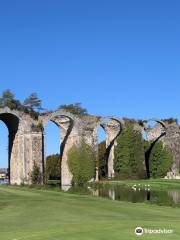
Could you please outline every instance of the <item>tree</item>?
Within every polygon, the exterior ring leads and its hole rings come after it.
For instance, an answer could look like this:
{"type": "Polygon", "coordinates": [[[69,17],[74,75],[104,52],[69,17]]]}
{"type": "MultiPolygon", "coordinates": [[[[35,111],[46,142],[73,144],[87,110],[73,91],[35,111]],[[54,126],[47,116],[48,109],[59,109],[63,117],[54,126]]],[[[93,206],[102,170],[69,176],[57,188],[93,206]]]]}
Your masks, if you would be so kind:
{"type": "Polygon", "coordinates": [[[172,123],[178,124],[178,119],[176,118],[170,118],[166,119],[161,119],[161,121],[162,121],[169,124],[174,124],[172,123]]]}
{"type": "Polygon", "coordinates": [[[96,162],[95,155],[91,147],[85,143],[84,139],[79,146],[74,145],[69,151],[68,154],[68,164],[71,172],[73,176],[72,183],[72,184],[77,185],[83,185],[93,178],[95,175],[95,164],[96,162]]]}
{"type": "Polygon", "coordinates": [[[116,176],[124,178],[143,178],[144,176],[144,152],[143,141],[141,133],[135,130],[134,129],[132,124],[128,124],[117,139],[117,144],[115,147],[115,151],[114,168],[116,175],[116,176]]]}
{"type": "Polygon", "coordinates": [[[83,116],[88,115],[88,113],[87,109],[82,107],[81,104],[82,103],[73,103],[75,104],[64,105],[60,105],[58,109],[62,109],[66,111],[76,115],[83,116]]]}
{"type": "MultiPolygon", "coordinates": [[[[151,152],[149,162],[150,173],[150,177],[155,178],[160,178],[165,177],[167,173],[171,168],[173,160],[173,157],[171,152],[167,146],[163,146],[163,143],[160,141],[158,141],[154,146],[151,152]]],[[[147,143],[146,144],[147,146],[147,143]]]]}
{"type": "Polygon", "coordinates": [[[32,93],[29,97],[25,99],[24,104],[23,102],[24,107],[31,111],[35,111],[36,110],[38,111],[42,109],[41,105],[42,101],[38,98],[37,93],[32,93]]]}
{"type": "Polygon", "coordinates": [[[46,161],[46,165],[45,170],[46,180],[60,180],[61,175],[60,166],[60,155],[58,154],[55,154],[47,156],[46,161]]]}
{"type": "Polygon", "coordinates": [[[42,176],[40,169],[36,162],[34,162],[33,169],[30,174],[31,180],[33,185],[34,184],[41,184],[42,176]]]}
{"type": "Polygon", "coordinates": [[[12,90],[8,89],[4,91],[2,95],[2,99],[5,101],[3,102],[10,101],[14,100],[14,94],[10,91],[12,90]]]}
{"type": "Polygon", "coordinates": [[[15,97],[13,93],[12,94],[11,90],[7,89],[8,90],[5,90],[0,98],[0,107],[9,107],[11,109],[16,109],[21,110],[22,108],[22,106],[19,100],[15,99],[15,97]]]}
{"type": "Polygon", "coordinates": [[[98,157],[99,173],[99,177],[102,178],[106,176],[105,158],[104,157],[106,149],[106,143],[107,142],[103,141],[99,144],[98,145],[98,157]]]}

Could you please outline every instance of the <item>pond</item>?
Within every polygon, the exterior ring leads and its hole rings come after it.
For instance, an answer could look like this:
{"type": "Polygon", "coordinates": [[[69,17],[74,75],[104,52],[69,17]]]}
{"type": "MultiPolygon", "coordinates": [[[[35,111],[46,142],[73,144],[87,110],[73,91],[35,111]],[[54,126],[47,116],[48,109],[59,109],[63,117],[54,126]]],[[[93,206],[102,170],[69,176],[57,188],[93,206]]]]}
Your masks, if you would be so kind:
{"type": "Polygon", "coordinates": [[[141,203],[145,202],[159,204],[157,205],[172,206],[176,206],[180,207],[180,190],[154,190],[149,187],[148,188],[141,186],[143,187],[129,187],[121,185],[117,185],[113,186],[109,185],[103,185],[99,184],[97,185],[93,185],[86,188],[82,188],[72,187],[68,189],[64,189],[71,193],[75,193],[88,194],[96,197],[100,197],[107,198],[113,200],[126,201],[134,203],[142,202],[141,203]]]}
{"type": "Polygon", "coordinates": [[[0,179],[0,185],[9,184],[9,180],[7,179],[0,179]]]}
{"type": "MultiPolygon", "coordinates": [[[[146,185],[139,185],[139,184],[132,186],[134,187],[129,187],[125,185],[121,185],[115,184],[114,185],[108,184],[92,184],[86,187],[78,187],[62,186],[61,188],[62,190],[70,193],[91,195],[95,197],[101,197],[113,200],[125,201],[135,203],[141,203],[145,202],[148,203],[152,203],[164,206],[167,206],[180,207],[180,189],[162,190],[154,189],[150,187],[152,186],[146,185]]],[[[9,184],[9,180],[7,179],[5,180],[0,180],[0,185],[5,184],[9,184]]],[[[52,188],[58,188],[59,184],[59,182],[56,184],[50,184],[49,187],[52,188]]]]}

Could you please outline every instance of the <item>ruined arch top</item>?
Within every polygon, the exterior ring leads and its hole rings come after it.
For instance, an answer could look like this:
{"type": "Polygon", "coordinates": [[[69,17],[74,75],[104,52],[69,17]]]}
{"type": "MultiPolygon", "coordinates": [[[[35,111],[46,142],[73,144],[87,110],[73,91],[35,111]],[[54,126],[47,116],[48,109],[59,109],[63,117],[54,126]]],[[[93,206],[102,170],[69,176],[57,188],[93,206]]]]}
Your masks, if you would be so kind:
{"type": "Polygon", "coordinates": [[[161,125],[164,129],[165,131],[167,128],[167,126],[164,121],[163,121],[159,119],[153,118],[151,118],[143,121],[144,127],[145,129],[146,126],[145,125],[149,122],[153,121],[161,125]]]}
{"type": "Polygon", "coordinates": [[[55,111],[48,112],[41,114],[40,115],[38,121],[42,123],[44,127],[45,125],[46,127],[46,125],[48,121],[52,121],[59,126],[60,126],[59,120],[60,122],[60,120],[64,120],[73,121],[75,124],[78,120],[79,122],[79,118],[72,114],[63,110],[57,110],[55,111]]]}

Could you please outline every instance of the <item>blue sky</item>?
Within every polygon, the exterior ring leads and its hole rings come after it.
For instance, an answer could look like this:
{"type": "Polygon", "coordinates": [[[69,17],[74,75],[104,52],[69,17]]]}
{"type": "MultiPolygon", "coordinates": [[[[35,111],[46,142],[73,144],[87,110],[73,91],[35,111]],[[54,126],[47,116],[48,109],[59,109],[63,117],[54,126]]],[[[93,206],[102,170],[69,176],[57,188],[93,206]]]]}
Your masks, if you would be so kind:
{"type": "MultiPolygon", "coordinates": [[[[161,0],[146,1],[142,0],[128,0],[124,1],[118,0],[80,0],[63,0],[7,0],[0,2],[0,92],[9,88],[15,93],[16,97],[22,100],[32,92],[36,91],[42,100],[44,108],[53,109],[59,105],[66,103],[80,102],[88,109],[89,113],[106,116],[111,115],[140,118],[159,117],[157,118],[175,117],[180,118],[180,96],[179,92],[180,84],[180,2],[176,0],[171,1],[161,0]]],[[[0,137],[0,149],[3,144],[0,137]]],[[[2,137],[4,133],[3,127],[1,133],[2,137]]],[[[53,147],[48,152],[53,151],[53,147]]]]}

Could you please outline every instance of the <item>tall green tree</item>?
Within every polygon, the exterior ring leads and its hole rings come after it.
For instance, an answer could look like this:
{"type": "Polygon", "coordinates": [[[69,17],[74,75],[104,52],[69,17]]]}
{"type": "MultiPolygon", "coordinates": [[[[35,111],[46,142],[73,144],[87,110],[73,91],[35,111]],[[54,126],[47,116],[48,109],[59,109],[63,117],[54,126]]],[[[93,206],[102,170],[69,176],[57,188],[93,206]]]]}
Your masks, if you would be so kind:
{"type": "Polygon", "coordinates": [[[82,107],[81,104],[82,103],[73,103],[75,104],[61,105],[60,105],[58,109],[62,109],[66,111],[76,115],[83,116],[88,115],[88,113],[87,109],[82,107]]]}
{"type": "Polygon", "coordinates": [[[86,144],[84,140],[83,140],[79,146],[74,145],[69,151],[68,154],[68,163],[70,170],[73,175],[72,184],[77,185],[83,185],[86,183],[95,176],[95,170],[96,160],[95,155],[91,147],[87,144],[86,144]]]}
{"type": "MultiPolygon", "coordinates": [[[[151,152],[149,161],[150,177],[153,178],[160,178],[165,177],[168,171],[170,171],[173,161],[173,157],[171,152],[169,148],[168,147],[163,145],[162,141],[157,141],[151,152]]],[[[146,142],[146,146],[147,148],[147,144],[146,142]]],[[[148,145],[150,144],[152,143],[148,143],[148,145]]]]}
{"type": "Polygon", "coordinates": [[[25,108],[26,108],[30,111],[40,111],[42,108],[41,103],[42,105],[42,101],[38,98],[37,93],[33,93],[27,98],[26,98],[23,104],[25,108]]]}
{"type": "Polygon", "coordinates": [[[60,166],[60,154],[54,154],[47,156],[46,160],[45,169],[46,181],[51,180],[60,180],[61,175],[60,166]]]}
{"type": "Polygon", "coordinates": [[[105,158],[104,157],[106,149],[106,143],[107,142],[103,141],[102,142],[98,144],[98,163],[99,173],[99,177],[102,178],[106,176],[105,158]]]}
{"type": "Polygon", "coordinates": [[[117,144],[115,147],[114,169],[117,177],[128,178],[143,178],[144,176],[144,150],[143,141],[141,133],[134,130],[133,125],[134,124],[128,124],[117,139],[117,144]]]}

